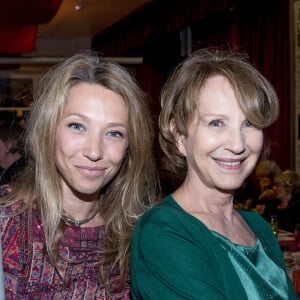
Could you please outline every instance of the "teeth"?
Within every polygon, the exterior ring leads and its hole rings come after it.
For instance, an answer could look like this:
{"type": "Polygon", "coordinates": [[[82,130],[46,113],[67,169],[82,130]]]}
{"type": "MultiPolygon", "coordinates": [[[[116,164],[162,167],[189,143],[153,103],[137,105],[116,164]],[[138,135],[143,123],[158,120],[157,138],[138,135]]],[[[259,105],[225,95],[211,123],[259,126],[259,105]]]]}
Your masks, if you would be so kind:
{"type": "Polygon", "coordinates": [[[222,161],[221,164],[227,166],[238,166],[240,163],[240,161],[234,162],[226,162],[222,161]]]}

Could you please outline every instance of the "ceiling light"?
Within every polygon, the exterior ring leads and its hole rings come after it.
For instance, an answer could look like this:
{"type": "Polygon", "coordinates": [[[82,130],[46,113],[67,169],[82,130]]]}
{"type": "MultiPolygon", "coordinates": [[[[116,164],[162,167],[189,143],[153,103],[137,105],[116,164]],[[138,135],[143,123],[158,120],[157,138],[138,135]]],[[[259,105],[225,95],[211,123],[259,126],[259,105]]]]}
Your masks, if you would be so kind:
{"type": "Polygon", "coordinates": [[[77,1],[74,8],[75,8],[76,11],[80,11],[84,9],[85,7],[82,2],[78,1],[77,1]]]}

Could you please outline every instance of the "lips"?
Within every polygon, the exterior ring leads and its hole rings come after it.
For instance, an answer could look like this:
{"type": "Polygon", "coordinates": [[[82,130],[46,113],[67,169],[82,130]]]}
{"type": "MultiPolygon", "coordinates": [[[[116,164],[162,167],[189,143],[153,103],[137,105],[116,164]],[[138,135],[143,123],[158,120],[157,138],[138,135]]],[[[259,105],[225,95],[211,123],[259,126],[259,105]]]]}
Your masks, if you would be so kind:
{"type": "Polygon", "coordinates": [[[76,166],[76,167],[81,175],[85,177],[97,177],[101,176],[105,172],[106,168],[102,167],[103,168],[96,167],[78,166],[76,166]]]}
{"type": "Polygon", "coordinates": [[[228,160],[214,159],[215,162],[220,166],[227,169],[231,169],[233,170],[238,169],[240,168],[242,164],[245,159],[234,160],[232,159],[228,160]]]}

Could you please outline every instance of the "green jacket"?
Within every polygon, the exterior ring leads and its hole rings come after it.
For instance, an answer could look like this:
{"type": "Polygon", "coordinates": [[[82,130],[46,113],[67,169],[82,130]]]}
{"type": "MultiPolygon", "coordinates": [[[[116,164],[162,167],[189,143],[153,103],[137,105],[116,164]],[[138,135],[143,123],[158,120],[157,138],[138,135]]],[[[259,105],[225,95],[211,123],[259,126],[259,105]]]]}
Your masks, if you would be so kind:
{"type": "MultiPolygon", "coordinates": [[[[137,223],[133,237],[131,253],[131,287],[132,299],[171,300],[181,299],[196,300],[219,300],[243,300],[247,298],[244,288],[232,264],[225,251],[214,236],[202,222],[182,210],[170,195],[157,205],[145,213],[137,223]]],[[[240,211],[240,213],[260,240],[266,252],[273,261],[284,270],[285,265],[279,245],[269,226],[261,216],[252,212],[240,211]]],[[[291,282],[288,277],[289,291],[289,299],[297,299],[291,282]]]]}

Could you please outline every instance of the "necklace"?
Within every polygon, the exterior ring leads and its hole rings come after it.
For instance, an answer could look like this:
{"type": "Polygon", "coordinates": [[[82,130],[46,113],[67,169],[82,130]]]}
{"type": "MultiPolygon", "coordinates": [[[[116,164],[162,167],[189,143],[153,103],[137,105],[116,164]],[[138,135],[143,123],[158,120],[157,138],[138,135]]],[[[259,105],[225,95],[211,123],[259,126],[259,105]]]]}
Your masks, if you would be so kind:
{"type": "Polygon", "coordinates": [[[76,220],[73,218],[64,214],[61,217],[65,224],[75,227],[80,227],[84,224],[89,222],[90,221],[95,217],[98,212],[96,209],[95,211],[92,215],[87,218],[80,220],[76,220]]]}

